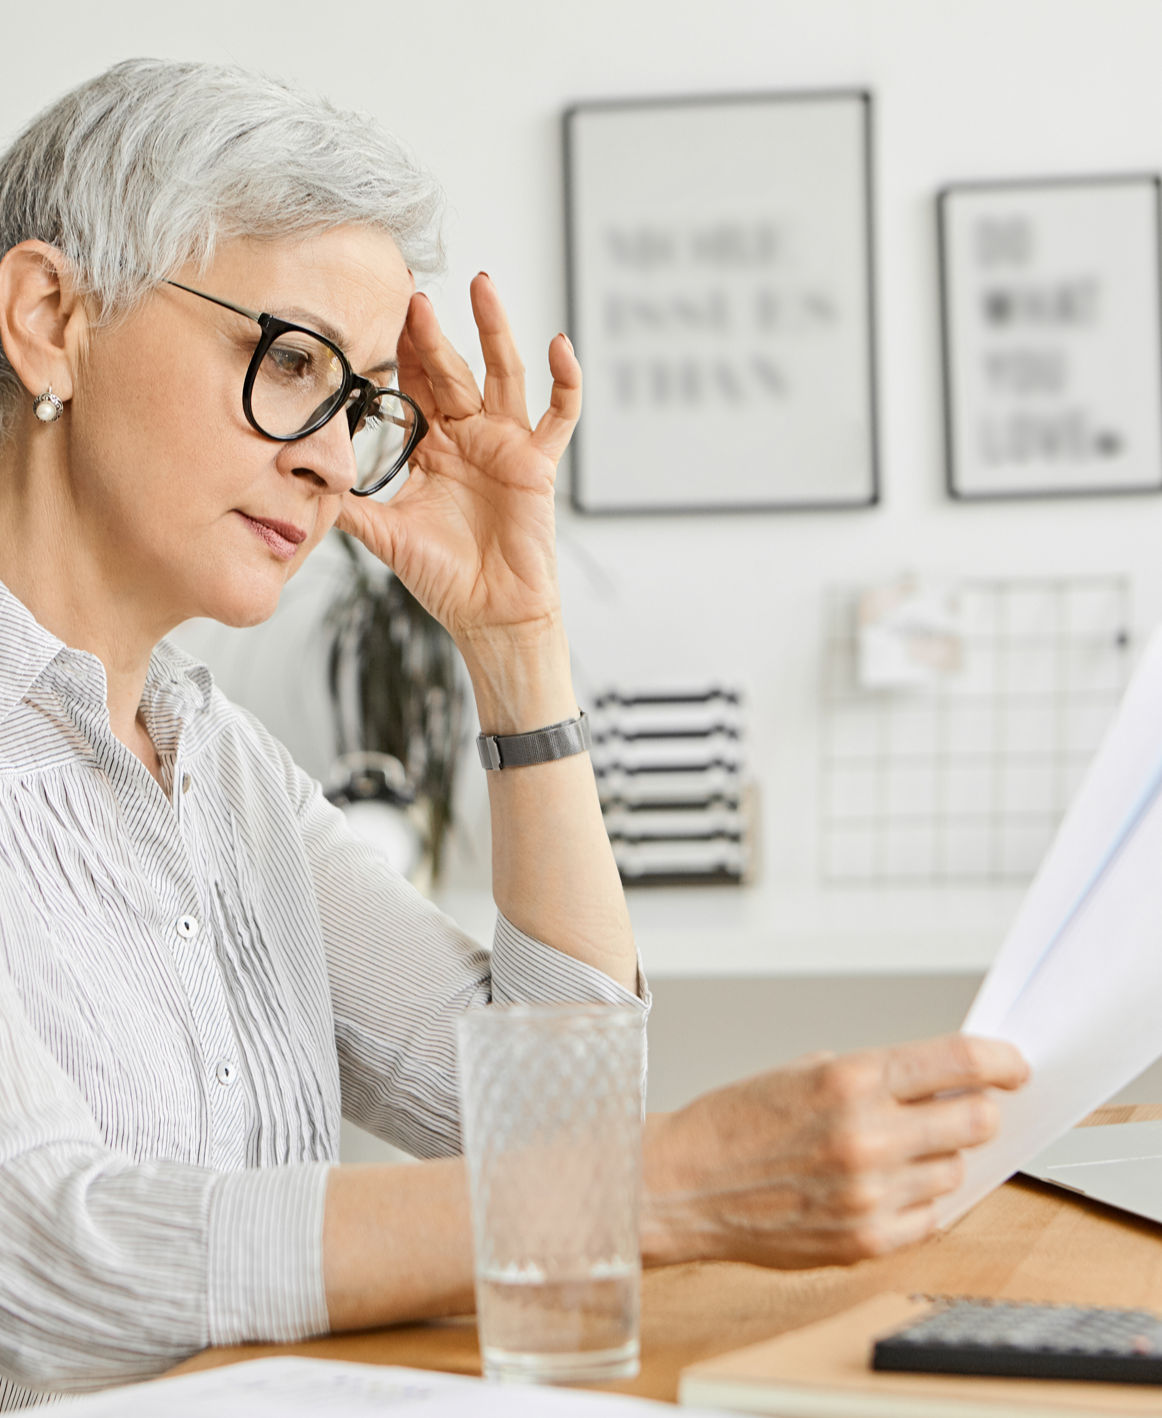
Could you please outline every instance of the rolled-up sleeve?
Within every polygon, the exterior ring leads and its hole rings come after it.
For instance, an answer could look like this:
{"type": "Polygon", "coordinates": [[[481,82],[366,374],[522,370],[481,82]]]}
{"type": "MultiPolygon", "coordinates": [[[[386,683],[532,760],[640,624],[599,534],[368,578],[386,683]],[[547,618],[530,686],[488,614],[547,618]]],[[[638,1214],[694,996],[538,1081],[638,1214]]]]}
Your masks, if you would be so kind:
{"type": "Polygon", "coordinates": [[[292,1342],[330,1329],[322,1269],[322,1236],[329,1163],[312,1163],[217,1174],[211,1193],[206,1241],[208,1254],[207,1301],[208,1342],[216,1346],[245,1343],[259,1336],[274,1342],[292,1342]]]}
{"type": "Polygon", "coordinates": [[[651,1001],[646,981],[639,965],[637,994],[631,992],[600,970],[576,959],[522,932],[498,912],[491,958],[492,1001],[496,1003],[559,1003],[577,1001],[623,1004],[639,1008],[645,1018],[648,1014],[651,1001]]]}

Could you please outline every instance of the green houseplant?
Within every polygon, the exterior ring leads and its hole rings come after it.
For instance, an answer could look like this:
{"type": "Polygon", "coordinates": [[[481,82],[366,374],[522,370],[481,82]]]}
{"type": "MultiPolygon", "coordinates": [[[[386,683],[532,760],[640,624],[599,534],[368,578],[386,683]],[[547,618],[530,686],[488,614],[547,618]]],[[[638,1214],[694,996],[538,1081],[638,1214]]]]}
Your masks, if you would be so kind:
{"type": "Polygon", "coordinates": [[[375,796],[401,807],[405,804],[419,832],[431,881],[439,881],[452,819],[456,769],[463,742],[465,683],[461,660],[449,635],[395,576],[345,534],[335,532],[347,559],[340,591],[327,610],[325,622],[328,635],[327,674],[340,764],[354,764],[351,793],[375,796]],[[388,760],[385,772],[364,778],[364,788],[359,788],[360,768],[377,755],[388,760]]]}

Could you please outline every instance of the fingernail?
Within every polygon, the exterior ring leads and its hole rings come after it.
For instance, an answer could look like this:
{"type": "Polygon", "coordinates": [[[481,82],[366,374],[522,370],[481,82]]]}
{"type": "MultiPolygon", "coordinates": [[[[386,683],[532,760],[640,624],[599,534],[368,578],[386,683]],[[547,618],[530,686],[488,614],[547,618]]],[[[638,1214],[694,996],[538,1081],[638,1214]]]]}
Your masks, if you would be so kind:
{"type": "Polygon", "coordinates": [[[564,331],[559,332],[561,337],[564,338],[571,352],[574,352],[574,347],[568,335],[564,331]]]}
{"type": "Polygon", "coordinates": [[[483,270],[478,271],[478,276],[483,276],[486,280],[492,281],[489,273],[483,270]]]}

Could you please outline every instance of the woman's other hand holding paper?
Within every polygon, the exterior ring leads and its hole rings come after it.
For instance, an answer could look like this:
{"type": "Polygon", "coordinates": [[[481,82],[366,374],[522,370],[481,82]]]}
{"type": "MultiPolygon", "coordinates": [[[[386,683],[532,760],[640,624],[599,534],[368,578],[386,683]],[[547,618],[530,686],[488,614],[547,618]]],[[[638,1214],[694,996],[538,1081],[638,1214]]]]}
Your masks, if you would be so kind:
{"type": "Polygon", "coordinates": [[[962,1175],[961,1149],[987,1142],[995,1133],[998,1115],[989,1090],[1019,1088],[1028,1078],[1028,1066],[1017,1051],[1004,1042],[958,1035],[844,1055],[811,1055],[787,1066],[706,1094],[674,1113],[651,1115],[646,1129],[643,1252],[647,1264],[700,1259],[736,1260],[787,1268],[852,1263],[924,1238],[934,1227],[933,1201],[956,1188],[962,1175]]]}

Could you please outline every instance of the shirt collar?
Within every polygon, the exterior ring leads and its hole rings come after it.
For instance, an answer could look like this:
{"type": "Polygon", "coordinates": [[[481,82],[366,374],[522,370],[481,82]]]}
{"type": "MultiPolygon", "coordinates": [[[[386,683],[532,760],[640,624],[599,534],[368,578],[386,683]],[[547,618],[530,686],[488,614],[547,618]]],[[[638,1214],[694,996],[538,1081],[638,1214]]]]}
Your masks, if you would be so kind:
{"type": "Polygon", "coordinates": [[[151,696],[169,695],[184,719],[191,713],[206,710],[209,706],[213,688],[213,677],[208,667],[163,638],[154,649],[148,670],[143,699],[148,701],[151,696]]]}
{"type": "Polygon", "coordinates": [[[48,666],[66,647],[63,642],[39,624],[25,605],[0,582],[0,723],[4,722],[48,666]]]}
{"type": "MultiPolygon", "coordinates": [[[[107,700],[107,683],[103,664],[94,654],[71,648],[40,624],[27,607],[0,581],[0,725],[4,722],[48,667],[57,660],[67,669],[70,686],[78,696],[105,704],[107,700]]],[[[167,695],[183,718],[209,706],[214,681],[208,668],[164,639],[154,648],[147,674],[143,702],[155,703],[159,695],[167,695]]]]}

